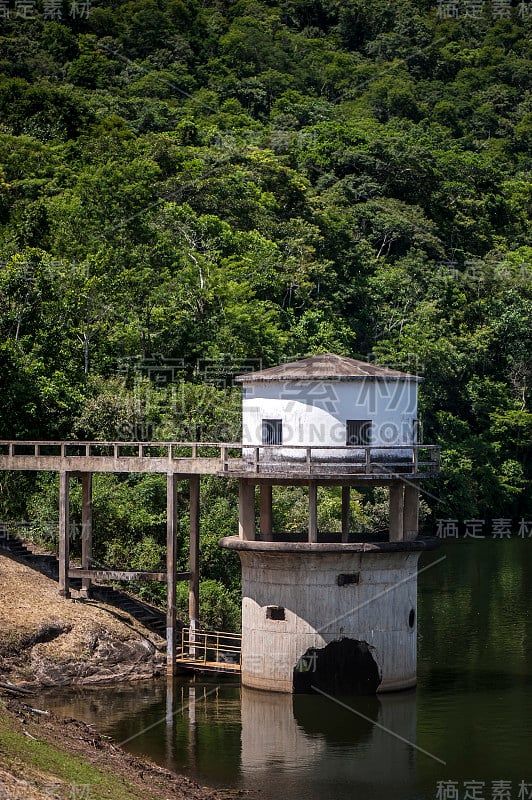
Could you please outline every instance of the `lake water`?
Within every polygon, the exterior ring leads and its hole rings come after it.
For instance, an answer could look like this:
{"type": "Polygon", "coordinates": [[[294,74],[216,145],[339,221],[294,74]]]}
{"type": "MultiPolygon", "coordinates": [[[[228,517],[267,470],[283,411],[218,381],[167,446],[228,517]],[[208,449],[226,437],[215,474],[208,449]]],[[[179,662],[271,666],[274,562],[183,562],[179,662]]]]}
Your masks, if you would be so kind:
{"type": "Polygon", "coordinates": [[[114,688],[45,695],[34,700],[57,713],[85,720],[135,754],[142,755],[207,785],[247,789],[263,800],[285,798],[307,800],[437,800],[528,800],[532,795],[532,540],[447,540],[439,551],[422,556],[420,567],[446,556],[445,560],[420,574],[418,620],[418,685],[416,690],[374,697],[283,696],[244,689],[230,679],[208,678],[178,679],[171,685],[158,681],[114,688]]]}

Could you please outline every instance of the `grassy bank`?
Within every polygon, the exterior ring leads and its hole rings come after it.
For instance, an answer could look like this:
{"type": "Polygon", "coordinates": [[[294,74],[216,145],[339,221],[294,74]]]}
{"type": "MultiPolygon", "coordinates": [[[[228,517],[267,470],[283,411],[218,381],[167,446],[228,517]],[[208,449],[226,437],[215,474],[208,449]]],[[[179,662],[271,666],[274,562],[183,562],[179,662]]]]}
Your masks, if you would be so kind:
{"type": "Polygon", "coordinates": [[[193,800],[218,800],[238,796],[237,792],[217,792],[198,786],[185,777],[176,775],[155,765],[127,754],[109,740],[98,735],[91,726],[74,720],[62,720],[51,714],[39,714],[28,705],[17,700],[2,698],[0,702],[0,798],[12,800],[43,800],[53,798],[64,800],[138,800],[149,798],[189,798],[193,800]]]}

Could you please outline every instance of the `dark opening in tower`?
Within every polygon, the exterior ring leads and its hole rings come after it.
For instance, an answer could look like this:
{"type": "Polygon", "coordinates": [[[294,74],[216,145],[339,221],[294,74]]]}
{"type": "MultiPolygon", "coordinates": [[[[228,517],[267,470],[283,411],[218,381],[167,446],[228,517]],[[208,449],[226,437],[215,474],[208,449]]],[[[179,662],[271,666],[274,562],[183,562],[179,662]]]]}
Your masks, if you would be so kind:
{"type": "Polygon", "coordinates": [[[330,643],[323,648],[309,648],[299,660],[293,672],[293,693],[312,693],[318,690],[333,694],[355,694],[368,695],[375,694],[381,681],[381,676],[368,642],[345,638],[330,643]]]}

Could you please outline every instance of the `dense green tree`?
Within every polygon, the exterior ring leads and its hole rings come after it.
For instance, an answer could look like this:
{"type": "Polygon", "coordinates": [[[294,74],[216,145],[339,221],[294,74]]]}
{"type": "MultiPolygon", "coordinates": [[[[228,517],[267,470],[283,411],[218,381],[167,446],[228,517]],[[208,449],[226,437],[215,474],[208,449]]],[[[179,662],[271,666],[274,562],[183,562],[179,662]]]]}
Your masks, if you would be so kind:
{"type": "MultiPolygon", "coordinates": [[[[440,19],[429,0],[275,0],[261,1],[103,0],[85,19],[3,18],[0,47],[0,432],[6,438],[102,437],[132,439],[239,439],[239,392],[230,386],[210,386],[204,364],[215,364],[230,373],[248,358],[267,365],[328,349],[423,373],[420,407],[425,438],[443,447],[443,476],[433,514],[514,516],[531,514],[531,338],[531,28],[521,17],[493,20],[487,3],[482,19],[440,19]],[[178,365],[168,386],[157,381],[145,364],[158,362],[178,365]]],[[[109,542],[99,556],[114,563],[156,564],[164,544],[160,486],[147,481],[112,481],[113,496],[98,487],[98,524],[109,542]],[[144,497],[129,520],[136,491],[144,497]]],[[[232,624],[238,569],[217,551],[216,535],[234,530],[236,497],[209,484],[202,513],[205,554],[204,595],[212,623],[232,624]]],[[[40,507],[53,510],[56,485],[7,477],[2,483],[2,514],[31,515],[37,527],[40,507]]],[[[382,497],[363,496],[352,511],[359,525],[379,526],[382,497]]],[[[302,504],[285,492],[280,507],[283,527],[297,529],[302,504]]],[[[324,498],[324,525],[338,526],[338,496],[324,498]]]]}

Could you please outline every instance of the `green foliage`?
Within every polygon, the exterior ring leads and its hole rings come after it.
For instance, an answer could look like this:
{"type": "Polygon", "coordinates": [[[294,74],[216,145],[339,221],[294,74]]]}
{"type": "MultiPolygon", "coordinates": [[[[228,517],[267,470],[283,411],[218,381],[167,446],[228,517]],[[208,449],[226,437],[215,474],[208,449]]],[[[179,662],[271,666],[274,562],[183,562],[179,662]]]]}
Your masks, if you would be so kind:
{"type": "Polygon", "coordinates": [[[4,77],[0,82],[0,113],[7,128],[15,134],[29,134],[42,141],[53,139],[67,140],[78,136],[82,129],[90,120],[88,107],[83,97],[75,94],[65,88],[56,88],[43,83],[30,84],[19,78],[8,79],[4,77]]]}
{"type": "MultiPolygon", "coordinates": [[[[205,580],[200,585],[200,625],[205,629],[222,631],[235,632],[240,629],[240,600],[239,593],[230,592],[221,582],[213,580],[205,580]]],[[[179,616],[183,621],[188,621],[188,586],[179,583],[177,593],[177,607],[179,616]]]]}
{"type": "MultiPolygon", "coordinates": [[[[425,441],[442,444],[444,473],[431,512],[462,517],[528,515],[531,510],[532,252],[530,245],[530,26],[523,20],[439,20],[431,2],[299,0],[225,3],[144,0],[126,3],[103,0],[85,20],[4,20],[0,47],[0,435],[5,438],[240,439],[239,390],[205,381],[207,371],[253,359],[267,366],[295,357],[330,350],[423,373],[420,404],[425,441]],[[142,368],[149,358],[180,365],[168,386],[142,368]]],[[[98,559],[118,564],[156,565],[164,547],[164,480],[148,477],[94,479],[98,559]]],[[[217,548],[218,537],[236,532],[235,487],[204,482],[202,560],[212,620],[219,602],[230,625],[232,594],[238,589],[239,562],[217,548]]],[[[48,477],[23,481],[2,478],[2,513],[29,517],[37,533],[55,516],[55,485],[48,477]]],[[[307,526],[303,494],[288,488],[278,489],[276,527],[295,532],[307,526]]],[[[377,494],[353,497],[352,524],[377,530],[383,522],[383,499],[377,494]]],[[[323,495],[321,526],[339,529],[339,495],[323,495]]],[[[180,528],[181,557],[185,565],[187,519],[180,528]]],[[[79,490],[73,487],[74,519],[79,515],[79,490]]]]}

